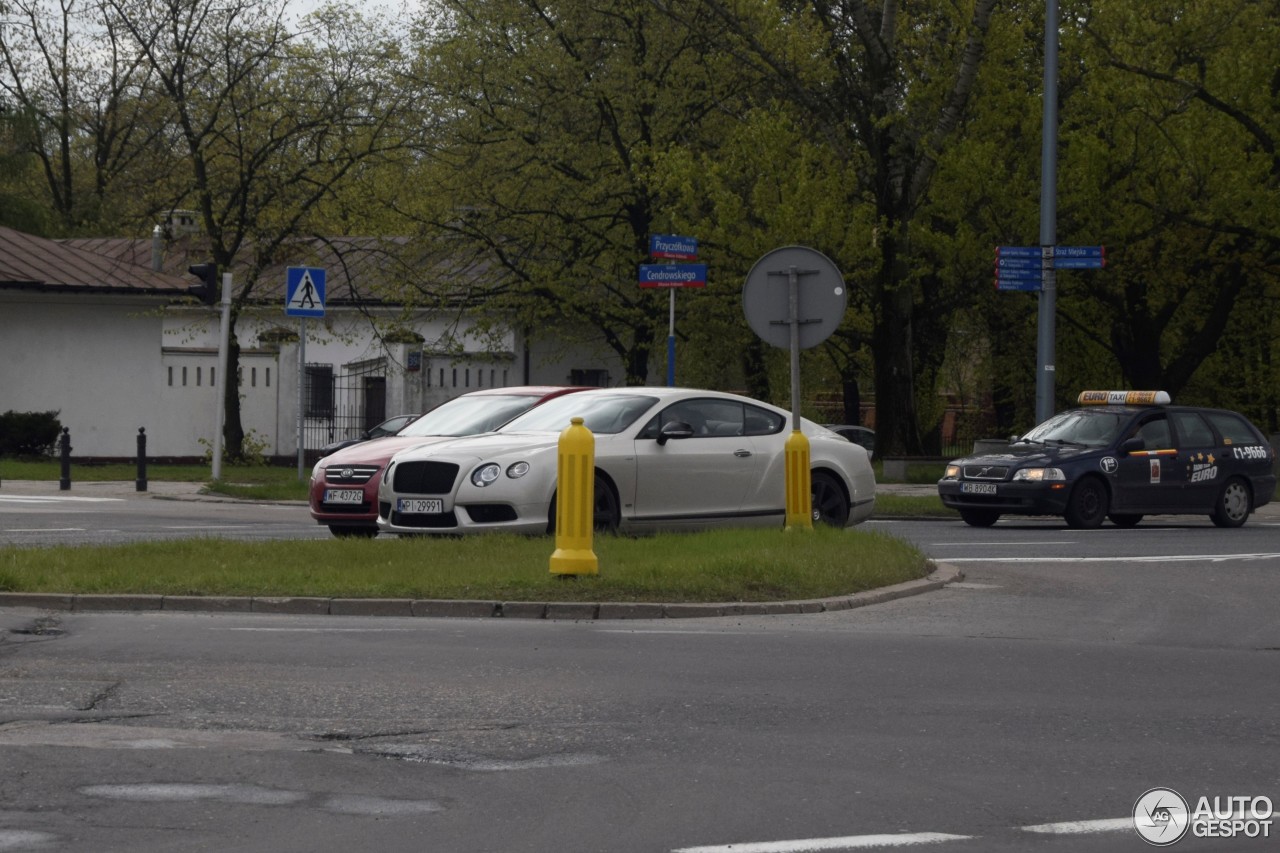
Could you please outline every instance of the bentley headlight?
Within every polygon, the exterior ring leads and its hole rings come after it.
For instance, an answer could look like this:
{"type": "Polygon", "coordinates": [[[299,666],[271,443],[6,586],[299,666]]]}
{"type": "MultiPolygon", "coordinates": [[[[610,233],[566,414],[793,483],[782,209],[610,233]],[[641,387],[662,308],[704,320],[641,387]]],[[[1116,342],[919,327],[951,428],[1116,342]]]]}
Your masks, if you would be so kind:
{"type": "Polygon", "coordinates": [[[484,488],[493,483],[498,479],[501,473],[501,469],[499,465],[495,463],[487,463],[474,470],[470,478],[473,485],[480,488],[484,488]]]}
{"type": "Polygon", "coordinates": [[[1017,470],[1012,479],[1015,481],[1030,481],[1034,482],[1047,481],[1064,481],[1065,477],[1063,471],[1058,468],[1048,467],[1050,468],[1026,468],[1017,470]]]}
{"type": "Polygon", "coordinates": [[[512,479],[519,479],[528,473],[530,467],[527,462],[522,461],[511,464],[507,469],[505,474],[512,479]]]}

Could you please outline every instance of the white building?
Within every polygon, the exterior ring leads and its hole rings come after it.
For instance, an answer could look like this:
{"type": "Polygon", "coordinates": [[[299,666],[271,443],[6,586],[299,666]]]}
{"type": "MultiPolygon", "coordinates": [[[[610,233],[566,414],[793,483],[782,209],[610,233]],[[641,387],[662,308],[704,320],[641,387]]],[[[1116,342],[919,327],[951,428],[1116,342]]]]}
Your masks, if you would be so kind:
{"type": "MultiPolygon", "coordinates": [[[[0,227],[0,411],[54,411],[70,433],[74,457],[129,458],[135,455],[139,428],[145,428],[148,458],[198,458],[210,453],[216,426],[220,306],[204,306],[186,295],[197,280],[184,272],[188,266],[208,260],[180,240],[163,244],[129,240],[50,241],[0,227]]],[[[265,272],[235,326],[240,349],[240,404],[247,449],[276,457],[293,457],[298,450],[298,409],[304,410],[304,447],[312,451],[336,439],[352,436],[392,415],[424,411],[470,389],[526,384],[616,384],[624,372],[612,353],[576,348],[564,354],[550,333],[539,339],[509,330],[481,331],[463,309],[412,310],[359,297],[362,267],[353,252],[339,259],[317,258],[312,244],[312,251],[296,265],[325,267],[328,281],[324,318],[306,320],[305,348],[298,343],[304,320],[285,315],[285,266],[265,272]]]]}

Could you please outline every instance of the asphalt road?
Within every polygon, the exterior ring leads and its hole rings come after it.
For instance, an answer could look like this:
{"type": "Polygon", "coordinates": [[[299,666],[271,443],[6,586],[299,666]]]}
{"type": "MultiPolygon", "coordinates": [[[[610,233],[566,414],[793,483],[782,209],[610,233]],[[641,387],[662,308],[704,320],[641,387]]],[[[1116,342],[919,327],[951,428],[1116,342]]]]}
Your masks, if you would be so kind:
{"type": "Polygon", "coordinates": [[[156,541],[203,536],[235,538],[245,540],[328,538],[330,533],[311,519],[304,503],[245,502],[200,495],[201,483],[150,482],[146,492],[138,492],[133,482],[74,482],[68,491],[59,490],[57,482],[7,481],[0,483],[0,544],[27,546],[93,544],[114,544],[137,541],[156,541]]]}
{"type": "MultiPolygon", "coordinates": [[[[856,610],[809,615],[614,622],[220,615],[46,613],[18,608],[0,612],[0,851],[329,851],[769,851],[886,849],[920,845],[939,851],[1135,851],[1149,849],[1133,828],[1133,805],[1149,788],[1168,787],[1187,797],[1280,796],[1276,769],[1280,736],[1280,621],[1275,614],[1280,539],[1273,519],[1258,517],[1241,530],[1223,531],[1196,520],[1129,530],[1070,531],[1061,524],[1015,522],[980,531],[956,522],[884,521],[865,526],[905,538],[966,570],[966,580],[938,592],[856,610]]],[[[1211,839],[1186,836],[1174,850],[1275,849],[1276,839],[1211,839]]],[[[10,507],[0,505],[5,541],[12,536],[10,507]]],[[[196,504],[214,525],[225,510],[196,504]]],[[[286,523],[259,512],[264,526],[286,523]]],[[[122,510],[111,529],[127,529],[122,510]]]]}

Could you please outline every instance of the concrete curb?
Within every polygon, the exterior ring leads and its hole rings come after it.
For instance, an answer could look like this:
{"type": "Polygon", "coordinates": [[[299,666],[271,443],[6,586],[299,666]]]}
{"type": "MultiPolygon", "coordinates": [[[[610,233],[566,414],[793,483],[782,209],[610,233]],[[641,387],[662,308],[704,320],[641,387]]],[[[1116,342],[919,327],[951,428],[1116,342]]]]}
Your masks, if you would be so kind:
{"type": "Polygon", "coordinates": [[[303,615],[537,619],[575,621],[717,617],[759,615],[789,615],[841,611],[934,591],[964,578],[963,573],[952,565],[939,564],[928,577],[874,590],[821,599],[777,602],[669,603],[650,602],[510,602],[475,600],[426,600],[264,596],[258,597],[71,594],[0,592],[0,608],[24,608],[76,612],[152,612],[259,613],[303,615]]]}

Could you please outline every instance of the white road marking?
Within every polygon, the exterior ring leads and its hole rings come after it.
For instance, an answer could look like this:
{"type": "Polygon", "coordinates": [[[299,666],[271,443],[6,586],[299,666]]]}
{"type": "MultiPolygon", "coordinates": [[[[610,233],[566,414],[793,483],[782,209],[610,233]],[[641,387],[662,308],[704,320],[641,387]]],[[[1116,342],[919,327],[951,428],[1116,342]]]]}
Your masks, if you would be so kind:
{"type": "Polygon", "coordinates": [[[741,631],[727,631],[711,629],[701,630],[626,628],[602,628],[597,630],[598,633],[641,634],[668,635],[733,635],[742,636],[751,635],[751,632],[741,631]]]}
{"type": "Polygon", "coordinates": [[[58,837],[49,833],[37,831],[0,829],[0,851],[34,849],[51,849],[58,837]]]}
{"type": "Polygon", "coordinates": [[[1134,824],[1133,817],[1128,818],[1073,821],[1019,827],[1024,831],[1042,834],[1071,835],[1134,830],[1134,824]]]}
{"type": "Polygon", "coordinates": [[[2,532],[9,533],[45,533],[68,532],[85,532],[86,528],[7,528],[2,532]]]}
{"type": "Polygon", "coordinates": [[[120,498],[98,497],[66,496],[20,496],[0,495],[0,503],[50,504],[64,502],[121,502],[126,499],[120,498]]]}
{"type": "Polygon", "coordinates": [[[930,543],[929,547],[968,547],[972,546],[987,547],[1026,547],[1033,545],[1037,547],[1051,545],[1072,545],[1079,544],[1079,540],[1046,541],[1036,540],[1027,540],[1023,541],[998,541],[976,542],[948,542],[930,543]]]}
{"type": "Polygon", "coordinates": [[[927,832],[904,834],[886,834],[793,840],[789,841],[759,842],[680,848],[671,853],[809,853],[819,851],[833,851],[867,849],[882,847],[901,847],[964,840],[969,840],[971,836],[927,832]]]}
{"type": "Polygon", "coordinates": [[[221,630],[235,632],[291,633],[383,633],[416,632],[419,628],[328,628],[320,627],[316,628],[254,627],[214,627],[213,630],[221,630]]]}
{"type": "Polygon", "coordinates": [[[1269,560],[1280,559],[1280,553],[1245,553],[1247,554],[1187,555],[1146,555],[1099,557],[1037,557],[1033,556],[1011,557],[937,557],[934,561],[950,563],[978,562],[987,563],[1074,563],[1145,562],[1149,563],[1166,562],[1195,562],[1204,561],[1213,562],[1269,560]]]}
{"type": "MultiPolygon", "coordinates": [[[[924,832],[923,833],[875,834],[829,838],[819,838],[785,841],[757,842],[678,848],[670,853],[808,853],[820,851],[835,851],[923,845],[976,839],[980,836],[924,832]]],[[[1039,834],[1064,836],[1127,831],[1133,831],[1134,823],[1131,817],[1126,818],[1070,821],[1017,827],[1022,831],[1039,834]]]]}

